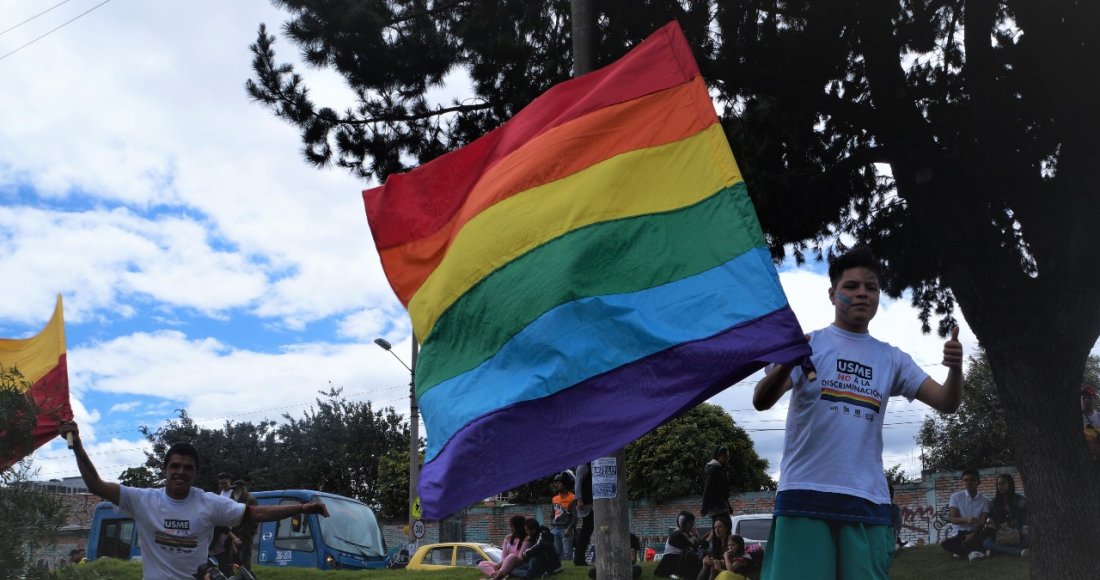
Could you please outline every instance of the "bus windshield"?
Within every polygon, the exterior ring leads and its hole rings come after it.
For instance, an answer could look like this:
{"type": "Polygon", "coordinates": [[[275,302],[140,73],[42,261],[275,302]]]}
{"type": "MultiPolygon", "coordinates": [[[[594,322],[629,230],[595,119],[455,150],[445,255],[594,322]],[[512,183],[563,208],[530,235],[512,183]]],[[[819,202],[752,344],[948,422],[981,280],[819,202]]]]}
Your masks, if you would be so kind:
{"type": "Polygon", "coordinates": [[[372,511],[364,505],[354,501],[340,498],[319,496],[315,498],[325,504],[329,512],[330,518],[319,517],[318,521],[323,543],[333,548],[369,557],[385,557],[384,541],[381,536],[379,527],[372,511]]]}

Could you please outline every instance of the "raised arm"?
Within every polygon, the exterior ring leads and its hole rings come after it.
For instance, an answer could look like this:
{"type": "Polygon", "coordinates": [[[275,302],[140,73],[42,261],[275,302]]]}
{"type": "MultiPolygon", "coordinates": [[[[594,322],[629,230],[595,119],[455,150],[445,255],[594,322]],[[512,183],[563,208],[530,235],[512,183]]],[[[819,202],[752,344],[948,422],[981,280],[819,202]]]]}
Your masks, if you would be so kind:
{"type": "Polygon", "coordinates": [[[944,345],[944,355],[942,364],[948,367],[948,376],[942,385],[930,377],[925,380],[920,386],[916,396],[918,400],[943,413],[953,413],[960,407],[963,385],[963,376],[962,372],[963,354],[962,344],[958,340],[959,328],[954,326],[951,337],[944,345]]]}
{"type": "Polygon", "coordinates": [[[84,482],[90,492],[119,506],[120,498],[120,485],[113,482],[106,482],[101,479],[94,465],[83,448],[77,424],[71,421],[62,423],[59,427],[59,435],[63,438],[70,433],[73,437],[72,446],[79,471],[84,482]]]}
{"type": "Polygon", "coordinates": [[[264,506],[249,506],[246,512],[246,518],[251,518],[252,521],[259,522],[277,521],[291,516],[303,514],[319,514],[325,517],[329,517],[329,512],[324,504],[318,501],[312,501],[307,503],[264,506]]]}
{"type": "Polygon", "coordinates": [[[794,366],[790,364],[776,364],[757,384],[754,390],[753,401],[754,408],[759,411],[768,410],[788,391],[792,388],[793,382],[789,379],[794,366]]]}

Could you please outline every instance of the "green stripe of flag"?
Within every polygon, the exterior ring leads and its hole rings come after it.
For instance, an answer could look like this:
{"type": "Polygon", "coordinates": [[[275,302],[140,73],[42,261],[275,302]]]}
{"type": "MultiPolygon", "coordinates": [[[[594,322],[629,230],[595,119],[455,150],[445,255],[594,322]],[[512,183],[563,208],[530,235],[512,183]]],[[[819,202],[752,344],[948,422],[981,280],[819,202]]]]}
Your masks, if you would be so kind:
{"type": "Polygon", "coordinates": [[[591,225],[558,237],[497,270],[455,302],[439,320],[422,347],[420,362],[416,370],[418,397],[439,383],[472,369],[489,359],[513,336],[544,313],[560,305],[585,297],[635,292],[694,275],[724,263],[750,249],[765,243],[759,227],[744,227],[755,222],[755,213],[741,181],[696,204],[669,212],[634,217],[591,225]]]}

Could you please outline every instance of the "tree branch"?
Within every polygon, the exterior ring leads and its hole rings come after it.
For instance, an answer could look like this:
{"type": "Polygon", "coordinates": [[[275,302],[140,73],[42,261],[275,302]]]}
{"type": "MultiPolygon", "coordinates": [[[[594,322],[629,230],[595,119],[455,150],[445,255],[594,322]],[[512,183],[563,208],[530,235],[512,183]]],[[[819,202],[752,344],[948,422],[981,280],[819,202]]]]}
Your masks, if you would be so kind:
{"type": "Polygon", "coordinates": [[[411,14],[402,17],[394,20],[386,24],[383,28],[393,28],[397,25],[408,21],[427,16],[431,16],[447,10],[457,5],[469,2],[471,0],[452,0],[436,7],[411,14]]]}
{"type": "Polygon", "coordinates": [[[802,103],[819,112],[831,115],[845,121],[851,126],[864,129],[877,134],[881,127],[881,116],[872,108],[862,104],[830,96],[817,87],[808,87],[780,76],[773,76],[746,65],[735,65],[728,76],[737,79],[739,85],[770,96],[802,103]]]}
{"type": "Polygon", "coordinates": [[[353,120],[347,119],[338,121],[339,124],[348,125],[365,125],[379,123],[400,122],[417,121],[451,113],[464,113],[468,112],[488,109],[493,106],[489,103],[481,103],[470,105],[459,105],[451,107],[441,108],[434,109],[421,114],[398,115],[368,118],[359,120],[353,120]]]}

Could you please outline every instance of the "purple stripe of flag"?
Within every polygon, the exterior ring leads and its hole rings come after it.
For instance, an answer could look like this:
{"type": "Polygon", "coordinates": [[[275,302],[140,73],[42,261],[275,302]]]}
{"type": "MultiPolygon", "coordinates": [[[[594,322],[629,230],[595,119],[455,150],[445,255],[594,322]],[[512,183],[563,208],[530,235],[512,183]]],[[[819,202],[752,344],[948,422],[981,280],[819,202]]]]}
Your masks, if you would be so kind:
{"type": "Polygon", "coordinates": [[[478,418],[460,430],[431,462],[425,464],[420,474],[419,488],[425,519],[437,520],[484,498],[485,490],[506,491],[545,475],[612,453],[663,423],[665,419],[690,409],[769,363],[792,363],[809,354],[809,348],[793,312],[787,306],[752,321],[739,325],[704,340],[681,344],[585,381],[549,397],[520,403],[478,418]]]}

